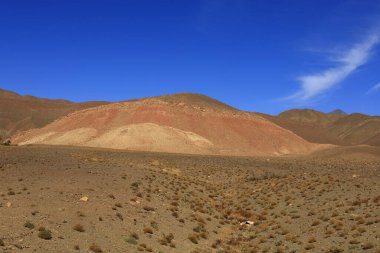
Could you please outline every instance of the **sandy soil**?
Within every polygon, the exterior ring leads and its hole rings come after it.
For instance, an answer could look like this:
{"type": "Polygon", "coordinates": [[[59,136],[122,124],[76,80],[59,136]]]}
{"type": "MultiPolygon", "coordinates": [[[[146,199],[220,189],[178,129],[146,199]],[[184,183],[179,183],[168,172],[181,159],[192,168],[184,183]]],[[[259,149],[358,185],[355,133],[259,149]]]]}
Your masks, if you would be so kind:
{"type": "Polygon", "coordinates": [[[325,150],[309,156],[300,156],[257,158],[183,155],[105,150],[90,148],[50,146],[24,146],[20,147],[0,147],[0,252],[143,252],[257,252],[380,252],[380,149],[363,146],[325,150]]]}

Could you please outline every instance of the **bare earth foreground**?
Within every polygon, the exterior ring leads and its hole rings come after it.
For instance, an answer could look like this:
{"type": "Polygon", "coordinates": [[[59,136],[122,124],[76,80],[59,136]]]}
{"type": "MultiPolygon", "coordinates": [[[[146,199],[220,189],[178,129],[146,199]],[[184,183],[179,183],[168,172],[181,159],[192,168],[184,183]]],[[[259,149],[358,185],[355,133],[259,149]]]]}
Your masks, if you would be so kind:
{"type": "Polygon", "coordinates": [[[89,148],[49,146],[25,146],[21,147],[0,147],[0,252],[116,252],[241,252],[380,252],[380,149],[368,147],[350,147],[327,150],[308,156],[256,158],[187,155],[118,151],[89,148]]]}

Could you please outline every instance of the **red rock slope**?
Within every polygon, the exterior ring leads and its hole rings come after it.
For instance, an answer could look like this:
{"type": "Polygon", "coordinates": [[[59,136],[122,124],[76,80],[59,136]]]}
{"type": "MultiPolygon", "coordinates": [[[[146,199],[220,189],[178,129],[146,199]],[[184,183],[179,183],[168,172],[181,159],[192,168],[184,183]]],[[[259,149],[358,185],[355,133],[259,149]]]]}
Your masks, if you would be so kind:
{"type": "Polygon", "coordinates": [[[72,113],[65,117],[59,119],[45,127],[24,132],[13,137],[12,141],[21,145],[34,143],[39,144],[70,145],[152,151],[207,154],[252,155],[274,155],[306,153],[321,147],[321,145],[311,144],[290,131],[285,129],[254,113],[242,112],[213,99],[202,95],[184,93],[178,94],[109,104],[79,111],[72,113]]]}

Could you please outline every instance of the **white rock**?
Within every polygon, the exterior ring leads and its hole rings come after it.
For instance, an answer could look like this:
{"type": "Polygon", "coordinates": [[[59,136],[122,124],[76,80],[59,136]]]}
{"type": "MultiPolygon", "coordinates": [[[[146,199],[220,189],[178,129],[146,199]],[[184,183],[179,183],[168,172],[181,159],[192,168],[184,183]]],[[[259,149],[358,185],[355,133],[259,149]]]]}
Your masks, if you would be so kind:
{"type": "Polygon", "coordinates": [[[80,201],[86,202],[90,199],[86,196],[85,196],[81,198],[80,201]]]}
{"type": "Polygon", "coordinates": [[[252,221],[243,221],[245,222],[241,222],[240,225],[243,226],[244,225],[249,226],[254,225],[254,222],[252,221]]]}

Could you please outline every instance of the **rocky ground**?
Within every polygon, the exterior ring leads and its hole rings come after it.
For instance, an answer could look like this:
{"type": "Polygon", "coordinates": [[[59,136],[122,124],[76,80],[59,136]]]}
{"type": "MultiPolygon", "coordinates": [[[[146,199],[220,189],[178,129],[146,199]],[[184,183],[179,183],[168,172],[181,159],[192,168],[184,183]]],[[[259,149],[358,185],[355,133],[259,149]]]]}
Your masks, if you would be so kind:
{"type": "Polygon", "coordinates": [[[0,147],[0,252],[97,252],[186,252],[360,252],[380,252],[380,150],[375,148],[339,148],[308,156],[254,158],[182,155],[119,151],[85,148],[38,146],[11,147],[0,147]]]}

